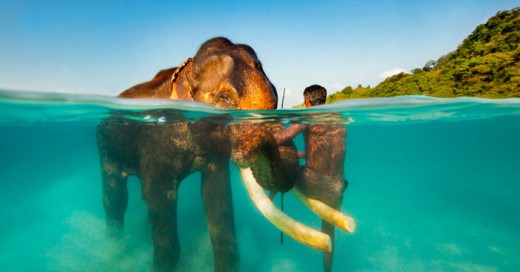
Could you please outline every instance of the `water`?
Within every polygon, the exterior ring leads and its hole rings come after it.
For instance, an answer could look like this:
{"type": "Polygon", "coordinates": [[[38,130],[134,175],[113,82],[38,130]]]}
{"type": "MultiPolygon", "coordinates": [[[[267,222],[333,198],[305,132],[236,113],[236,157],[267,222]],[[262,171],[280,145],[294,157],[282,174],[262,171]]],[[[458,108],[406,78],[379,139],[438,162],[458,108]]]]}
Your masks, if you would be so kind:
{"type": "MultiPolygon", "coordinates": [[[[403,97],[387,99],[353,100],[327,106],[320,109],[244,112],[222,111],[195,103],[139,100],[121,100],[103,97],[60,95],[0,91],[0,98],[0,216],[0,271],[146,271],[150,268],[152,252],[146,207],[140,196],[139,181],[132,177],[129,182],[130,199],[126,220],[126,237],[121,243],[115,243],[105,238],[104,215],[101,199],[100,170],[94,129],[100,120],[116,112],[133,121],[162,123],[175,122],[175,113],[182,112],[188,121],[195,121],[199,118],[213,118],[216,122],[237,123],[245,120],[257,122],[277,120],[283,122],[309,120],[309,114],[316,120],[329,120],[332,113],[342,116],[341,122],[348,123],[346,175],[350,182],[341,210],[357,219],[357,231],[353,234],[337,232],[334,271],[520,271],[520,265],[520,122],[520,100],[440,99],[425,97],[403,97]],[[162,109],[158,114],[142,114],[153,109],[162,109]]],[[[286,237],[283,246],[279,242],[279,232],[261,215],[248,198],[234,165],[232,171],[233,194],[242,271],[321,271],[321,253],[306,247],[286,237]]],[[[200,174],[193,174],[181,185],[179,200],[179,229],[182,248],[181,271],[212,271],[212,254],[200,194],[200,174]]],[[[288,194],[285,199],[285,211],[293,217],[318,229],[321,221],[288,194]]],[[[302,138],[297,137],[297,145],[302,149],[302,138]]]]}

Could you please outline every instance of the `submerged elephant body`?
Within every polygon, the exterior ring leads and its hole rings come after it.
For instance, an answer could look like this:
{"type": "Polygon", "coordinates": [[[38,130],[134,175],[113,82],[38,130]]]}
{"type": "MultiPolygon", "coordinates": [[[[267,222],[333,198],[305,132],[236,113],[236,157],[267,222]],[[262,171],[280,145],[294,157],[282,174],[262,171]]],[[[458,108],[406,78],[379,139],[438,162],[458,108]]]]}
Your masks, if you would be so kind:
{"type": "MultiPolygon", "coordinates": [[[[253,161],[259,145],[266,146],[262,141],[272,136],[263,124],[255,127],[260,141],[239,128],[232,131],[231,126],[201,121],[194,123],[182,122],[182,115],[177,114],[178,123],[155,124],[130,122],[116,116],[110,117],[98,126],[98,144],[100,153],[103,185],[103,202],[105,210],[108,232],[112,236],[120,236],[123,231],[125,213],[128,199],[127,180],[128,175],[136,175],[142,182],[142,196],[148,207],[152,232],[154,253],[153,264],[155,270],[173,270],[181,254],[177,230],[177,194],[181,181],[193,172],[200,172],[202,181],[202,198],[206,212],[206,217],[212,243],[216,271],[238,271],[239,257],[236,238],[231,192],[229,163],[234,139],[241,139],[241,144],[248,146],[240,154],[240,163],[248,165],[253,161]]],[[[212,104],[219,108],[238,109],[275,109],[277,104],[276,90],[263,71],[254,51],[247,45],[234,44],[224,38],[215,38],[203,44],[193,59],[189,59],[179,67],[161,71],[150,81],[135,86],[121,93],[118,97],[129,98],[177,99],[198,101],[212,104]]],[[[279,154],[272,154],[272,149],[265,153],[279,161],[279,154]]],[[[151,112],[153,116],[162,112],[151,112]]],[[[274,169],[278,163],[273,162],[274,169]]]]}
{"type": "MultiPolygon", "coordinates": [[[[206,122],[160,124],[130,123],[114,118],[102,123],[98,129],[98,136],[103,176],[103,202],[107,219],[108,234],[113,237],[121,237],[123,229],[126,207],[128,199],[127,184],[127,177],[135,174],[142,182],[142,196],[148,207],[154,247],[154,266],[156,270],[172,270],[178,261],[180,254],[180,247],[177,229],[177,192],[182,181],[193,172],[201,172],[201,194],[206,214],[206,218],[213,248],[216,271],[238,271],[239,256],[235,228],[231,189],[229,164],[232,146],[230,139],[231,128],[228,126],[206,122]]],[[[296,147],[291,143],[279,148],[281,168],[280,179],[295,181],[298,168],[296,147]]],[[[281,125],[264,125],[264,129],[273,134],[281,125]]]]}

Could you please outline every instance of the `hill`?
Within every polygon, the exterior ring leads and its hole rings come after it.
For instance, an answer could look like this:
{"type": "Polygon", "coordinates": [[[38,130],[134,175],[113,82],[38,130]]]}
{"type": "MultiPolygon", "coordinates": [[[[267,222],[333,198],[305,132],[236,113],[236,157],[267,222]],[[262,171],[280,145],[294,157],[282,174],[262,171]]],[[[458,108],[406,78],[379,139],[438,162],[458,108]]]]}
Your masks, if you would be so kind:
{"type": "Polygon", "coordinates": [[[423,68],[417,68],[408,73],[401,73],[386,79],[374,88],[359,86],[355,88],[348,86],[341,91],[331,95],[327,99],[328,103],[351,98],[386,97],[404,95],[424,95],[440,97],[473,96],[489,98],[497,98],[520,97],[520,6],[512,10],[499,12],[484,24],[478,26],[463,42],[456,50],[436,60],[429,60],[423,68]]]}

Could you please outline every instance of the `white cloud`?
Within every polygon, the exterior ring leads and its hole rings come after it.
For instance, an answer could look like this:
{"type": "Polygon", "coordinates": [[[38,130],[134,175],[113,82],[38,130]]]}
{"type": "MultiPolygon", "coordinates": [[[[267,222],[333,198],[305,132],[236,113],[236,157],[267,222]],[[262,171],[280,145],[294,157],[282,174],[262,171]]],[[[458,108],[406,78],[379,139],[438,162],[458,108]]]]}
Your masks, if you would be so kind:
{"type": "Polygon", "coordinates": [[[392,68],[392,69],[382,72],[379,76],[380,79],[385,79],[394,75],[398,74],[402,72],[406,73],[408,72],[404,69],[400,68],[392,68]]]}

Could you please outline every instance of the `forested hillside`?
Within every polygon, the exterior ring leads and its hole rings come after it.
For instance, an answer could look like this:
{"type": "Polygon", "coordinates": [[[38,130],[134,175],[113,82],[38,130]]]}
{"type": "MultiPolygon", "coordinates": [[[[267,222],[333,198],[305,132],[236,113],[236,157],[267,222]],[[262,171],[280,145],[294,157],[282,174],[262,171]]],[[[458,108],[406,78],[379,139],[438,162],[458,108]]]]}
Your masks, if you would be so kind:
{"type": "Polygon", "coordinates": [[[456,50],[436,60],[430,60],[421,68],[417,68],[408,73],[401,73],[386,79],[374,88],[358,86],[357,88],[348,87],[328,97],[328,103],[350,98],[384,97],[404,95],[424,95],[442,97],[471,96],[495,98],[520,97],[520,8],[516,8],[510,11],[499,12],[484,24],[478,26],[463,42],[456,50]]]}

